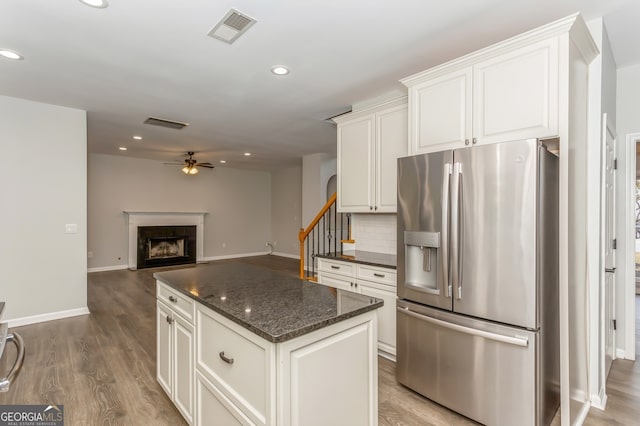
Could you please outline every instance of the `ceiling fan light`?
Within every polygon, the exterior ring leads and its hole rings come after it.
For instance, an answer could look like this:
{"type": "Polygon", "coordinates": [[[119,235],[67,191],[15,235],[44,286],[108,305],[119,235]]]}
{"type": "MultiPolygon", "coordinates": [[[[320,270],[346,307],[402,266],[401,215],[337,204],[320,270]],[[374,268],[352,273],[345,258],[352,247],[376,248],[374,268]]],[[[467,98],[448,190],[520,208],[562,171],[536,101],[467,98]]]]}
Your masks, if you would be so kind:
{"type": "Polygon", "coordinates": [[[198,169],[196,167],[192,167],[188,173],[193,175],[198,173],[198,169]]]}
{"type": "Polygon", "coordinates": [[[190,167],[186,166],[182,168],[182,172],[186,174],[189,174],[189,168],[190,167]]]}

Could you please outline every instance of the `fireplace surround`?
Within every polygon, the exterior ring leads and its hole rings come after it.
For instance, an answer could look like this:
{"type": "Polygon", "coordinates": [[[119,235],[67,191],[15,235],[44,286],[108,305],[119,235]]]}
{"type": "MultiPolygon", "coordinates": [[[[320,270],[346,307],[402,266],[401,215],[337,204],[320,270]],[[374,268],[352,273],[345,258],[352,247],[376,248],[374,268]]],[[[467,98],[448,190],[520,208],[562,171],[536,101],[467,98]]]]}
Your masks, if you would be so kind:
{"type": "MultiPolygon", "coordinates": [[[[128,210],[124,212],[127,221],[128,229],[128,268],[132,270],[138,269],[138,227],[146,227],[151,226],[160,227],[171,226],[178,227],[195,226],[195,243],[188,247],[195,253],[195,262],[204,262],[204,216],[208,213],[204,212],[168,212],[146,211],[134,211],[128,210]]],[[[162,250],[166,253],[171,253],[175,251],[175,245],[178,244],[176,238],[179,235],[166,235],[160,237],[165,239],[166,244],[164,249],[160,249],[158,257],[162,257],[162,250]]],[[[159,239],[156,243],[163,242],[159,239]]],[[[189,244],[186,240],[185,243],[189,244]]]]}

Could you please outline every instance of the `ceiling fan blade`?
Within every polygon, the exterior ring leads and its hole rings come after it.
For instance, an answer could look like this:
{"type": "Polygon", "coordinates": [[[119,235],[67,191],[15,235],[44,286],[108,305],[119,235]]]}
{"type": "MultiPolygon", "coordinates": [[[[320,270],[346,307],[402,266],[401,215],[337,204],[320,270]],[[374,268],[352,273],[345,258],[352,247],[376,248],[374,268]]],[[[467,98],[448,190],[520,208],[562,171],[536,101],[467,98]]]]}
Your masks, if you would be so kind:
{"type": "Polygon", "coordinates": [[[213,169],[215,167],[212,165],[198,164],[195,166],[200,167],[201,167],[213,169]]]}
{"type": "Polygon", "coordinates": [[[203,163],[198,163],[194,164],[197,166],[201,166],[206,167],[211,166],[212,168],[213,164],[209,162],[205,162],[203,163]]]}
{"type": "Polygon", "coordinates": [[[183,166],[184,164],[185,163],[173,162],[166,162],[163,164],[168,165],[172,165],[183,166]]]}

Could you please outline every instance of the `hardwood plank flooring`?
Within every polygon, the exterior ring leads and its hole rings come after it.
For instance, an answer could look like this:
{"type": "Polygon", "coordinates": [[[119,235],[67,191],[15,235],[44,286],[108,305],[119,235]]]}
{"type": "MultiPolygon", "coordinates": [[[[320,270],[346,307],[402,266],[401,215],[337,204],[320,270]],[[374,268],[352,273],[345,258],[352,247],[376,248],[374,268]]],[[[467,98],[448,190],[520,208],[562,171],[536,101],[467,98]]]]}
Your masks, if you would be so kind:
{"type": "MultiPolygon", "coordinates": [[[[91,315],[41,323],[12,329],[22,334],[27,346],[27,353],[23,370],[9,393],[0,393],[0,404],[64,404],[67,425],[185,425],[184,421],[156,381],[155,283],[152,273],[177,267],[136,271],[116,271],[93,273],[88,275],[88,303],[91,315]]],[[[425,398],[398,384],[395,379],[395,363],[379,357],[379,425],[470,425],[475,423],[425,398]]],[[[637,424],[640,417],[640,363],[622,360],[615,360],[608,381],[609,400],[606,412],[592,409],[586,421],[589,425],[620,425],[637,424]]],[[[274,256],[224,260],[219,262],[242,262],[285,271],[297,277],[298,265],[297,260],[274,256]]],[[[10,345],[0,364],[0,371],[7,371],[16,353],[10,345]]]]}

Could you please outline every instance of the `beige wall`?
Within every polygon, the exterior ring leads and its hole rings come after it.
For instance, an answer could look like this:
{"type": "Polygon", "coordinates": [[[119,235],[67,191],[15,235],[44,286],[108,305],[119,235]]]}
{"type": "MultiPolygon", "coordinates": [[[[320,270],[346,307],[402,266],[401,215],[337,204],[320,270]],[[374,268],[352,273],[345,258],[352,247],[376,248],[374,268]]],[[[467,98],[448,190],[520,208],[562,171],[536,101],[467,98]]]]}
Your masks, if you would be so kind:
{"type": "Polygon", "coordinates": [[[284,169],[272,172],[271,220],[272,242],[275,243],[274,252],[281,255],[299,257],[299,244],[297,236],[300,228],[302,227],[302,166],[296,166],[296,167],[284,169]]]}
{"type": "Polygon", "coordinates": [[[191,176],[184,175],[178,167],[164,165],[161,161],[147,160],[92,153],[89,157],[88,178],[88,250],[94,255],[89,260],[89,269],[126,266],[128,253],[126,218],[122,211],[206,211],[205,221],[204,258],[229,257],[267,252],[266,242],[271,241],[271,177],[269,172],[241,170],[219,166],[212,170],[202,170],[199,174],[191,176]]]}
{"type": "Polygon", "coordinates": [[[0,300],[7,303],[2,320],[9,320],[11,325],[85,313],[87,304],[86,285],[86,115],[84,111],[0,96],[0,123],[2,146],[0,161],[0,195],[3,205],[0,211],[0,221],[3,225],[2,236],[1,270],[3,275],[0,287],[0,300]],[[78,233],[65,234],[65,224],[77,224],[78,233]]]}

